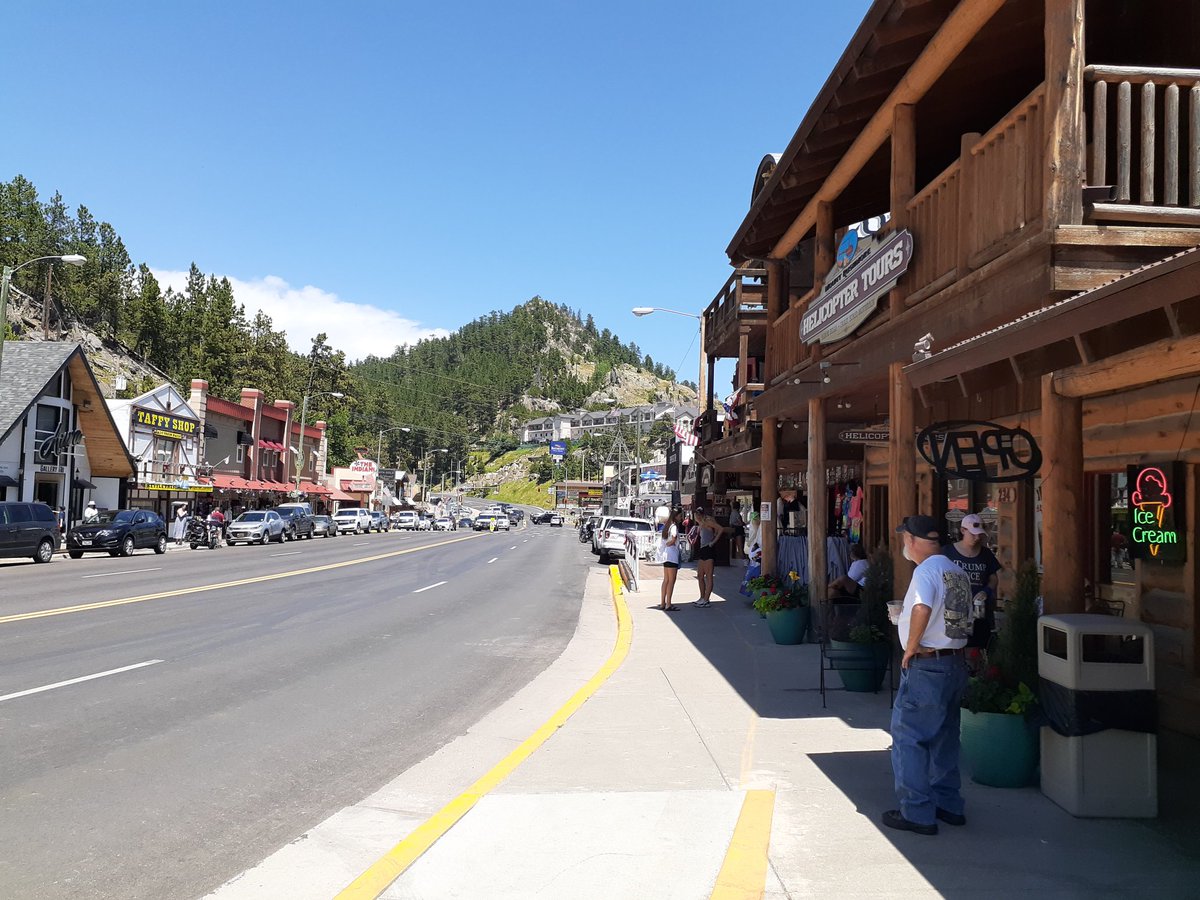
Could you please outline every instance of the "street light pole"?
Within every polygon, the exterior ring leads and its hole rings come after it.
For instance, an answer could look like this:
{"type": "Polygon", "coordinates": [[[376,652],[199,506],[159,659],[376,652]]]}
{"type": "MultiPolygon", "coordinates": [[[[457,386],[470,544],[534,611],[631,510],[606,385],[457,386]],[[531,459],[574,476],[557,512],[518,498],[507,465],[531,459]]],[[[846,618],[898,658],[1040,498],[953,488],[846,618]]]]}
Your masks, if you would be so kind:
{"type": "Polygon", "coordinates": [[[706,331],[706,316],[666,308],[654,307],[636,307],[631,310],[636,317],[643,317],[656,312],[662,312],[699,320],[699,340],[700,346],[699,358],[698,399],[702,410],[712,409],[707,400],[709,386],[707,382],[707,355],[705,347],[706,331]]]}
{"type": "Polygon", "coordinates": [[[305,460],[304,454],[307,410],[310,397],[328,396],[338,399],[344,398],[344,393],[329,391],[315,394],[305,393],[302,402],[302,410],[300,434],[297,453],[297,459],[295,465],[295,489],[297,501],[300,495],[300,479],[305,460]]]}
{"type": "Polygon", "coordinates": [[[87,260],[85,256],[77,254],[42,256],[28,260],[15,266],[4,266],[0,274],[0,367],[2,367],[3,345],[3,334],[7,327],[7,310],[11,280],[14,273],[20,269],[35,262],[46,261],[60,261],[70,265],[79,266],[84,264],[87,260]]]}

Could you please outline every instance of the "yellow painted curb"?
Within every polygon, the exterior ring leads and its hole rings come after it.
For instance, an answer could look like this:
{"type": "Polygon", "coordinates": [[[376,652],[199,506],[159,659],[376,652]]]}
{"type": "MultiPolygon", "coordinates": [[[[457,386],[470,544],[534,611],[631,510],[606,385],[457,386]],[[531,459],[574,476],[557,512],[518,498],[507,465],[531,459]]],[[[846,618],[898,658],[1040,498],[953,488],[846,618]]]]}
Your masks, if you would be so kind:
{"type": "Polygon", "coordinates": [[[621,596],[620,579],[615,566],[610,566],[614,610],[617,621],[617,635],[614,648],[606,661],[590,680],[586,683],[535,732],[474,783],[419,826],[335,896],[337,900],[374,900],[458,822],[480,799],[500,784],[543,744],[603,685],[620,666],[628,655],[632,638],[632,622],[628,608],[621,596]]]}
{"type": "Polygon", "coordinates": [[[69,614],[206,592],[311,574],[400,556],[474,539],[483,535],[472,535],[436,543],[323,565],[225,582],[208,584],[132,597],[29,612],[0,617],[1,624],[69,614]]]}
{"type": "Polygon", "coordinates": [[[775,797],[774,791],[762,790],[749,790],[746,794],[731,841],[709,900],[760,900],[765,890],[768,864],[768,854],[775,797]]]}

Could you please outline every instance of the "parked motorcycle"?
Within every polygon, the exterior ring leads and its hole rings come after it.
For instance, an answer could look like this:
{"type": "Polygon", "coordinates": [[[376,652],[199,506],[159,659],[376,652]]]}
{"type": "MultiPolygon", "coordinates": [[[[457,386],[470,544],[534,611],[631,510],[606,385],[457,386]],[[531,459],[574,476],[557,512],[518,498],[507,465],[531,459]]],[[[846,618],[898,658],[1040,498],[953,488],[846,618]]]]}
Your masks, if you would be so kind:
{"type": "Polygon", "coordinates": [[[214,550],[219,547],[222,528],[220,521],[212,519],[202,519],[198,517],[193,517],[188,521],[187,537],[190,549],[194,550],[201,546],[214,550]]]}

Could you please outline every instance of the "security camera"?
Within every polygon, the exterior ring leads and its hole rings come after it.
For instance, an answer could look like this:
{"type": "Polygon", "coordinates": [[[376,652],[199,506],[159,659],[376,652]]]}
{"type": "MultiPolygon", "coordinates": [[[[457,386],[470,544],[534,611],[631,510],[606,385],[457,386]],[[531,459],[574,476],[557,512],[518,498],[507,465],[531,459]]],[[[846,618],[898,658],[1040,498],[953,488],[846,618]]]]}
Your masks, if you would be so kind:
{"type": "Polygon", "coordinates": [[[931,349],[934,339],[932,333],[928,333],[915,342],[914,346],[913,361],[919,362],[932,356],[931,349]]]}

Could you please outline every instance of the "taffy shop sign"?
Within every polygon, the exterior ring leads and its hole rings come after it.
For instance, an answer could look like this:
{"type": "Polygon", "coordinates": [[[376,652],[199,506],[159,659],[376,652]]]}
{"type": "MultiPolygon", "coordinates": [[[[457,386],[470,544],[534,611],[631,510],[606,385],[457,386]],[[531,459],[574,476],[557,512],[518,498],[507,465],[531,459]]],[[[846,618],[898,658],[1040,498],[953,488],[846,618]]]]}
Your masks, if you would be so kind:
{"type": "Polygon", "coordinates": [[[910,265],[913,254],[913,238],[906,229],[880,239],[872,237],[860,240],[856,228],[850,228],[839,246],[835,265],[827,277],[820,293],[810,304],[801,321],[800,336],[805,343],[831,343],[847,337],[874,312],[880,297],[893,288],[910,265]]]}
{"type": "Polygon", "coordinates": [[[1184,524],[1186,520],[1182,509],[1184,477],[1182,464],[1177,463],[1129,466],[1128,473],[1129,499],[1128,506],[1130,515],[1129,532],[1131,555],[1144,561],[1164,563],[1183,563],[1186,559],[1186,547],[1184,539],[1184,524]]]}

